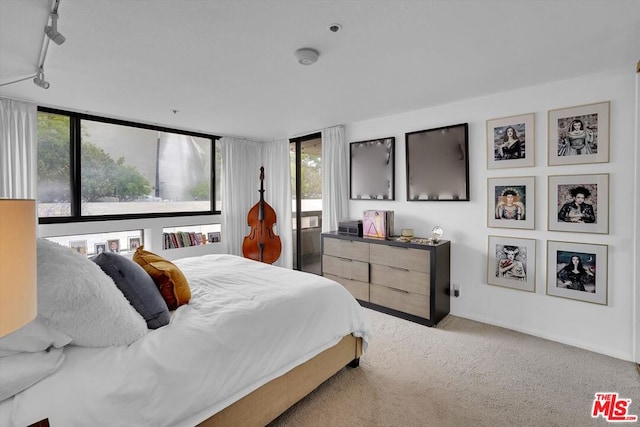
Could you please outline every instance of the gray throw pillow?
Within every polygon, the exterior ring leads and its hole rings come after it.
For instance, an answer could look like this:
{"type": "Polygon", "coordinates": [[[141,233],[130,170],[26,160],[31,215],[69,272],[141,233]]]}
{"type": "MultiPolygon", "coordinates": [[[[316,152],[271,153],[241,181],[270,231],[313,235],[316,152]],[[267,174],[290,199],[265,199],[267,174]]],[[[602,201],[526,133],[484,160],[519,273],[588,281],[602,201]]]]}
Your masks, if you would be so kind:
{"type": "Polygon", "coordinates": [[[167,325],[170,319],[168,307],[155,283],[149,274],[139,265],[133,261],[121,255],[114,253],[105,252],[91,258],[114,282],[131,304],[145,320],[149,329],[155,329],[167,325]]]}

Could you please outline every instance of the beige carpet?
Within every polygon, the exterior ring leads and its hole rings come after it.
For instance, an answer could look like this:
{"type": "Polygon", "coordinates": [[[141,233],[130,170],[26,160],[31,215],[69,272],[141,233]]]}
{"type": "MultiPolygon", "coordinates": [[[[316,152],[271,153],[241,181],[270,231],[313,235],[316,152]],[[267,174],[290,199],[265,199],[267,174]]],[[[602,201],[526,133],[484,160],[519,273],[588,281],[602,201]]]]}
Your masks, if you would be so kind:
{"type": "MultiPolygon", "coordinates": [[[[271,426],[336,426],[397,427],[518,426],[570,426],[611,425],[602,418],[590,418],[595,392],[618,392],[621,398],[632,399],[629,413],[640,416],[640,377],[636,364],[501,328],[448,315],[436,328],[430,328],[367,309],[372,324],[374,336],[366,353],[361,359],[360,367],[355,369],[345,368],[272,423],[271,426]]],[[[640,425],[639,422],[616,425],[640,425]]]]}

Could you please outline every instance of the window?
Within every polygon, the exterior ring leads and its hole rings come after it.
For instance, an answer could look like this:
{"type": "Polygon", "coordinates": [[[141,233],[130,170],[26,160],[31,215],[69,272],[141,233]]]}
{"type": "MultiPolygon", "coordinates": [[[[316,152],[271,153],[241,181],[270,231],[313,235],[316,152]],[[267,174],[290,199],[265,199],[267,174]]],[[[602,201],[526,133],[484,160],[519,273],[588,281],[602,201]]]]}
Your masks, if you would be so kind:
{"type": "Polygon", "coordinates": [[[211,214],[220,211],[219,189],[220,151],[216,136],[186,132],[41,108],[38,114],[38,209],[41,222],[68,222],[89,219],[105,219],[175,215],[211,214]]]}

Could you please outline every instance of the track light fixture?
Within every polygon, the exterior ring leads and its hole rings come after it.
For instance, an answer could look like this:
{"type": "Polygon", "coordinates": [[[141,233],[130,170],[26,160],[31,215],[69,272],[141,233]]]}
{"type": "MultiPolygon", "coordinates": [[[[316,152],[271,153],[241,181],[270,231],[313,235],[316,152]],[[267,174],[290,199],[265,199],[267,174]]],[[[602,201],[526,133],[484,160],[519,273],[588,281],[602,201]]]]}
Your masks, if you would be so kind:
{"type": "Polygon", "coordinates": [[[57,27],[58,14],[52,11],[51,16],[52,24],[51,26],[47,25],[44,29],[46,35],[55,43],[59,45],[65,42],[66,38],[62,34],[58,32],[57,27]]]}
{"type": "Polygon", "coordinates": [[[34,84],[44,89],[48,89],[51,85],[45,80],[43,68],[39,68],[37,73],[33,80],[34,84]]]}

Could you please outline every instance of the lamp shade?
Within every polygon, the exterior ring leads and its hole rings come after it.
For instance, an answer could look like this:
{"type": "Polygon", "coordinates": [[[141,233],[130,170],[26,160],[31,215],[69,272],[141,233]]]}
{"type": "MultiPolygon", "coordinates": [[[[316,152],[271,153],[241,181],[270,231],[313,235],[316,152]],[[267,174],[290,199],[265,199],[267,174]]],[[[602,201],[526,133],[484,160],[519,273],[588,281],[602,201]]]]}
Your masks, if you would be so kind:
{"type": "Polygon", "coordinates": [[[37,314],[37,269],[35,200],[11,199],[0,199],[0,337],[15,331],[33,320],[37,314]]]}

